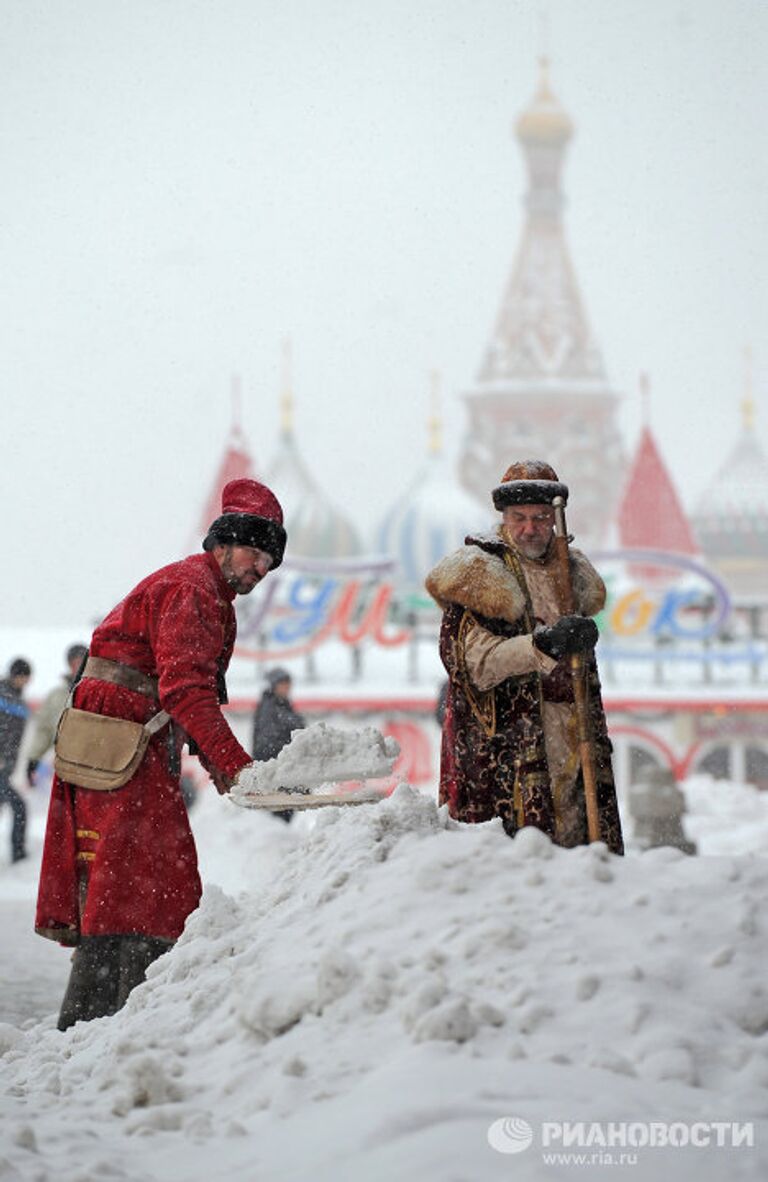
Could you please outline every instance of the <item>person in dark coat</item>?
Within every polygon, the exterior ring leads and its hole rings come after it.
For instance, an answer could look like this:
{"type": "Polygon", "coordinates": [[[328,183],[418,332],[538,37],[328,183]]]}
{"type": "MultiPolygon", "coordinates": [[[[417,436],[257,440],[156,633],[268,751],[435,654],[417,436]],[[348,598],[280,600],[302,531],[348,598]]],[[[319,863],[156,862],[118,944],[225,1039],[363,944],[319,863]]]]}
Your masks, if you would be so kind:
{"type": "MultiPolygon", "coordinates": [[[[252,751],[254,760],[260,762],[275,758],[288,743],[294,730],[303,729],[306,725],[304,717],[295,710],[290,700],[292,684],[288,670],[278,667],[266,672],[267,687],[254,714],[253,724],[252,751]]],[[[283,810],[274,814],[287,822],[293,817],[293,810],[283,810]]]]}
{"type": "Polygon", "coordinates": [[[440,728],[442,728],[445,720],[446,709],[449,686],[449,680],[444,680],[439,689],[435,707],[435,718],[440,728]]]}
{"type": "Polygon", "coordinates": [[[11,834],[11,861],[15,863],[26,857],[26,805],[21,794],[12,786],[11,777],[15,769],[29,710],[22,697],[24,688],[30,679],[32,672],[31,664],[21,657],[11,661],[7,676],[0,681],[0,804],[8,803],[12,810],[13,818],[11,834]]]}
{"type": "Polygon", "coordinates": [[[86,665],[73,695],[76,709],[144,724],[162,710],[171,720],[153,735],[137,771],[122,787],[109,791],[74,786],[54,776],[40,878],[35,926],[38,934],[75,947],[70,980],[59,1018],[59,1029],[118,1011],[151,962],[173,945],[202,895],[196,850],[180,785],[180,753],[185,741],[195,751],[221,794],[229,791],[251,758],[232,732],[220,708],[226,700],[225,675],[236,639],[235,596],[248,594],[282,559],[286,540],[281,507],[268,487],[244,478],[224,486],[221,515],[209,527],[202,552],[150,574],[95,628],[86,665]]]}
{"type": "Polygon", "coordinates": [[[40,761],[53,745],[59,720],[81,667],[88,653],[87,645],[75,642],[67,650],[65,656],[67,671],[56,686],[50,690],[38,708],[31,726],[31,738],[26,746],[27,772],[27,779],[31,788],[35,785],[37,771],[40,761]]]}

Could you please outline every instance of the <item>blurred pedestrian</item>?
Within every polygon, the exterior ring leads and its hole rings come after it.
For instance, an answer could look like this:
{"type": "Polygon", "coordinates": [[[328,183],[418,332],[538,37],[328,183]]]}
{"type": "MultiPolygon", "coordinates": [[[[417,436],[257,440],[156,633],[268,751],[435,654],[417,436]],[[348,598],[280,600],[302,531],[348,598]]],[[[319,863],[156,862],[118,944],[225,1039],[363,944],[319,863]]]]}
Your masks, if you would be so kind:
{"type": "Polygon", "coordinates": [[[441,685],[439,689],[435,707],[435,718],[440,728],[442,728],[444,723],[446,711],[447,700],[450,682],[446,679],[441,685]]]}
{"type": "Polygon", "coordinates": [[[68,671],[63,674],[59,682],[44,698],[31,723],[31,736],[26,750],[27,768],[27,779],[30,787],[34,786],[38,767],[41,759],[53,746],[59,720],[81,666],[88,652],[87,646],[81,643],[74,643],[67,650],[65,657],[68,671]]]}
{"type": "Polygon", "coordinates": [[[32,675],[32,667],[25,658],[16,658],[10,664],[7,676],[0,680],[0,804],[9,803],[13,816],[11,835],[11,861],[15,863],[26,857],[26,805],[21,795],[12,785],[11,778],[16,766],[23,735],[30,709],[23,700],[23,692],[32,675]]]}
{"type": "Polygon", "coordinates": [[[180,787],[185,806],[189,812],[197,802],[198,794],[198,789],[192,774],[182,766],[180,781],[180,787]]]}
{"type": "MultiPolygon", "coordinates": [[[[276,667],[266,673],[267,687],[255,712],[253,722],[252,753],[255,761],[265,761],[276,757],[289,742],[293,731],[306,727],[305,718],[295,710],[290,699],[292,684],[290,673],[282,667],[276,667]]],[[[293,815],[293,810],[282,810],[274,814],[289,823],[293,815]]]]}

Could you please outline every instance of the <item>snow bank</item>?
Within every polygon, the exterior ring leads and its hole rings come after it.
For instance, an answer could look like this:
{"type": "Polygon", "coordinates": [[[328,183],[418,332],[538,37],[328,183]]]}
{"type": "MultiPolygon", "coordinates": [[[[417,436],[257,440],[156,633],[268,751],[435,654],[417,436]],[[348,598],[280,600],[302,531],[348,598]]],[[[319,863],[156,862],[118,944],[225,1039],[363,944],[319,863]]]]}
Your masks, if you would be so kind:
{"type": "Polygon", "coordinates": [[[231,794],[234,800],[249,794],[264,794],[299,787],[309,788],[340,781],[376,779],[388,776],[400,751],[399,744],[391,737],[384,738],[378,730],[372,727],[355,730],[341,730],[320,722],[293,733],[290,742],[275,758],[250,766],[241,772],[238,784],[231,794]]]}
{"type": "Polygon", "coordinates": [[[752,784],[718,780],[708,775],[697,775],[684,780],[680,786],[685,796],[687,810],[683,822],[686,835],[696,842],[699,854],[716,855],[755,852],[768,853],[768,792],[759,790],[752,784]]]}
{"type": "MultiPolygon", "coordinates": [[[[62,1182],[101,1176],[135,1182],[210,1179],[375,1179],[466,1180],[552,1177],[535,1145],[511,1162],[488,1146],[487,1129],[497,1119],[617,1121],[751,1120],[768,1116],[768,990],[763,967],[768,862],[755,858],[688,858],[670,848],[620,860],[598,845],[563,852],[532,828],[509,841],[498,824],[458,827],[431,800],[403,786],[380,805],[326,810],[298,831],[270,817],[232,811],[223,830],[237,858],[256,865],[247,891],[233,897],[210,885],[177,946],[155,965],[119,1015],[58,1034],[50,1022],[6,1038],[0,1177],[62,1182]]],[[[632,1178],[758,1178],[768,1164],[758,1136],[757,1148],[739,1151],[647,1150],[632,1178]]]]}

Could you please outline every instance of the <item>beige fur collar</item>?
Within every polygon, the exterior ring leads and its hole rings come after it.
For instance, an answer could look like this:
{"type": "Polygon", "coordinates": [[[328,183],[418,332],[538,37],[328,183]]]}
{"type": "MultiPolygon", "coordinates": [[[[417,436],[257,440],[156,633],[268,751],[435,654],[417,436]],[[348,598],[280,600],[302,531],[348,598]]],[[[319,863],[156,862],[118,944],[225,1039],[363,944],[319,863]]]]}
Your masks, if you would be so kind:
{"type": "MultiPolygon", "coordinates": [[[[514,624],[525,614],[525,600],[514,573],[502,560],[503,544],[494,542],[494,553],[475,544],[466,545],[445,558],[428,574],[425,585],[429,593],[443,609],[452,604],[457,604],[489,619],[502,619],[514,624]]],[[[584,555],[573,548],[570,552],[572,580],[577,613],[593,616],[604,607],[606,593],[603,581],[584,555]]],[[[523,571],[526,564],[522,559],[523,571]]],[[[549,561],[543,565],[550,567],[549,561]]]]}

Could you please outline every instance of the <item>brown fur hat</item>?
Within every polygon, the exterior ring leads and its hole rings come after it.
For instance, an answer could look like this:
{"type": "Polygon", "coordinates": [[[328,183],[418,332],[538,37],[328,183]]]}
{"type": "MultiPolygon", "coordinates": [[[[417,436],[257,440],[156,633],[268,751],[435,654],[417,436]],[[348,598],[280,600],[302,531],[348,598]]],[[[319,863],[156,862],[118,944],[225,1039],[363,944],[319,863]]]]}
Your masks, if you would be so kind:
{"type": "Polygon", "coordinates": [[[525,460],[513,463],[502,476],[501,482],[493,491],[493,502],[496,509],[500,511],[510,505],[525,504],[551,504],[556,497],[561,497],[566,504],[568,497],[568,487],[560,481],[554,469],[542,460],[525,460]]]}

